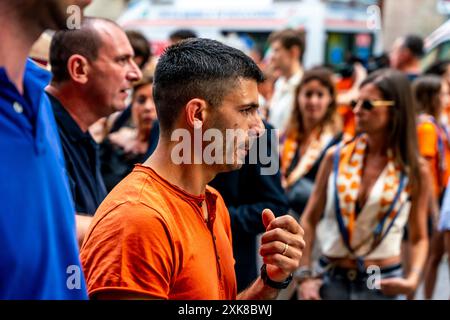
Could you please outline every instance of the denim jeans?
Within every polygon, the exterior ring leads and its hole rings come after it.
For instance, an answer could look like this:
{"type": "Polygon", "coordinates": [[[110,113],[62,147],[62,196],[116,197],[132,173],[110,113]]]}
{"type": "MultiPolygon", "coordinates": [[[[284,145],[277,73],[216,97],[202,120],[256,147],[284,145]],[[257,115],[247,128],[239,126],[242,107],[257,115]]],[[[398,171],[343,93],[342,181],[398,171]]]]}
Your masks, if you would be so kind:
{"type": "MultiPolygon", "coordinates": [[[[379,289],[371,288],[371,282],[368,274],[360,273],[353,269],[331,268],[324,274],[322,287],[320,289],[320,296],[325,300],[401,300],[406,298],[403,296],[386,296],[379,289]]],[[[398,277],[403,277],[403,272],[400,266],[386,269],[394,269],[385,272],[381,269],[380,279],[398,277]]]]}

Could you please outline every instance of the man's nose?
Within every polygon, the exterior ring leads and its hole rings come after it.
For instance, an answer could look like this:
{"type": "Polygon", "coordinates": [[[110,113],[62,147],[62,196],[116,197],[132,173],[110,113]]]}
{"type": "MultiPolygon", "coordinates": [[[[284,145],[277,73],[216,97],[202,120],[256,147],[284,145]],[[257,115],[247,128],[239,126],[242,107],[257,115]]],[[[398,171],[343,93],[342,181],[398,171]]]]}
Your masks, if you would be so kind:
{"type": "Polygon", "coordinates": [[[132,81],[130,82],[138,81],[143,77],[142,72],[137,65],[134,60],[135,59],[131,59],[130,66],[131,66],[129,71],[127,73],[127,80],[132,81]]]}
{"type": "Polygon", "coordinates": [[[259,137],[264,133],[265,127],[263,122],[259,114],[255,112],[255,116],[253,120],[252,118],[252,122],[250,128],[251,135],[254,135],[255,137],[259,137]]]}

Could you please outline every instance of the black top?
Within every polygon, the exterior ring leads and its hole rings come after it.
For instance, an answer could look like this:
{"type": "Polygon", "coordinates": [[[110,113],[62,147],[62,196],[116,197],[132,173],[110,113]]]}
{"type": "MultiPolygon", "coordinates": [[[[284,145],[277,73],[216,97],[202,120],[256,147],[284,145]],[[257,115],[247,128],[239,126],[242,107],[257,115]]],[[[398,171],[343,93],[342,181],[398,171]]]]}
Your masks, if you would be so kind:
{"type": "Polygon", "coordinates": [[[107,194],[106,189],[100,171],[99,149],[98,144],[94,141],[89,132],[83,132],[74,120],[57,99],[48,93],[47,94],[50,99],[58,128],[62,146],[69,183],[74,201],[76,212],[82,214],[93,215],[107,194]]]}
{"type": "MultiPolygon", "coordinates": [[[[329,148],[339,143],[342,139],[342,133],[338,133],[332,140],[322,151],[319,157],[308,172],[302,177],[296,181],[293,185],[286,189],[287,199],[288,197],[289,206],[296,215],[301,216],[306,206],[309,199],[314,186],[315,180],[322,161],[325,155],[329,148]]],[[[286,175],[287,177],[296,167],[301,159],[298,146],[293,159],[287,170],[286,175]]]]}
{"type": "MultiPolygon", "coordinates": [[[[111,143],[108,137],[100,144],[100,149],[101,171],[107,191],[111,191],[115,186],[131,172],[136,164],[143,163],[153,152],[156,148],[159,138],[159,122],[155,120],[149,135],[149,145],[146,153],[142,154],[133,154],[127,153],[120,147],[111,143]]],[[[116,126],[115,131],[118,131],[121,127],[116,126]]],[[[126,126],[126,121],[121,125],[126,126]]]]}

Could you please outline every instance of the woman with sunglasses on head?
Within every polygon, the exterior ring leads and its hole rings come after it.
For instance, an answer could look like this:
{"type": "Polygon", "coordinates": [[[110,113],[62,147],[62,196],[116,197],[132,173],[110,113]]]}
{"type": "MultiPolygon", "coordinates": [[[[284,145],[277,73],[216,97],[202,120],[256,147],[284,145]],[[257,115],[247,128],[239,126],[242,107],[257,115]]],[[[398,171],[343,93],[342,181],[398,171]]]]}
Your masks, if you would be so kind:
{"type": "Polygon", "coordinates": [[[361,84],[359,99],[354,105],[355,120],[359,135],[347,145],[339,144],[328,151],[320,167],[313,192],[301,219],[305,234],[306,245],[301,264],[295,275],[299,283],[298,293],[301,299],[397,299],[416,290],[426,257],[428,244],[426,226],[426,217],[429,198],[429,183],[426,163],[418,156],[415,115],[409,80],[400,72],[388,69],[383,69],[372,74],[361,84]],[[409,273],[403,274],[401,264],[401,242],[405,224],[409,227],[411,248],[409,273]],[[319,260],[322,280],[312,270],[311,253],[316,235],[320,244],[322,256],[319,260]]]}
{"type": "Polygon", "coordinates": [[[427,75],[417,78],[414,82],[413,86],[414,96],[416,100],[417,109],[419,113],[417,130],[418,134],[418,142],[420,154],[427,160],[430,172],[432,173],[433,187],[429,209],[429,232],[431,236],[430,250],[424,274],[424,295],[425,299],[431,299],[433,295],[437,275],[437,271],[445,251],[443,233],[437,231],[437,226],[439,219],[439,209],[444,192],[447,185],[450,171],[450,148],[448,136],[445,128],[440,121],[444,109],[449,103],[449,86],[446,80],[438,76],[432,75],[427,75]]]}
{"type": "Polygon", "coordinates": [[[327,149],[338,142],[342,135],[342,122],[336,111],[336,93],[331,71],[322,67],[318,67],[305,72],[301,82],[296,90],[294,106],[286,132],[281,138],[281,166],[282,178],[291,209],[299,215],[302,213],[309,198],[320,163],[327,149]]]}

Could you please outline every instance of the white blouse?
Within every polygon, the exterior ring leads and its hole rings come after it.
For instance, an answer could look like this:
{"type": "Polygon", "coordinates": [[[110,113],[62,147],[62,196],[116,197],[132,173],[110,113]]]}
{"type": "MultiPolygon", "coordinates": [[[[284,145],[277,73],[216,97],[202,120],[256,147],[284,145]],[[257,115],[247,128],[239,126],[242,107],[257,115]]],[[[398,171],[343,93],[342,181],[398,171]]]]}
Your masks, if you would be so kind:
{"type": "MultiPolygon", "coordinates": [[[[349,251],[342,239],[335,213],[335,193],[334,172],[332,172],[328,180],[327,193],[327,198],[324,216],[317,227],[316,234],[322,252],[325,256],[333,258],[354,258],[353,254],[349,251]]],[[[366,203],[357,217],[353,233],[351,244],[352,248],[359,245],[367,238],[369,234],[373,234],[374,230],[378,223],[377,215],[380,211],[380,202],[384,185],[383,181],[387,173],[387,166],[379,176],[372,189],[366,203]]],[[[398,200],[405,202],[391,229],[381,242],[365,259],[384,259],[400,255],[401,247],[401,243],[403,236],[404,228],[408,220],[411,205],[410,201],[405,196],[398,200]]],[[[373,236],[355,251],[358,256],[365,255],[369,250],[373,241],[373,236]]]]}

